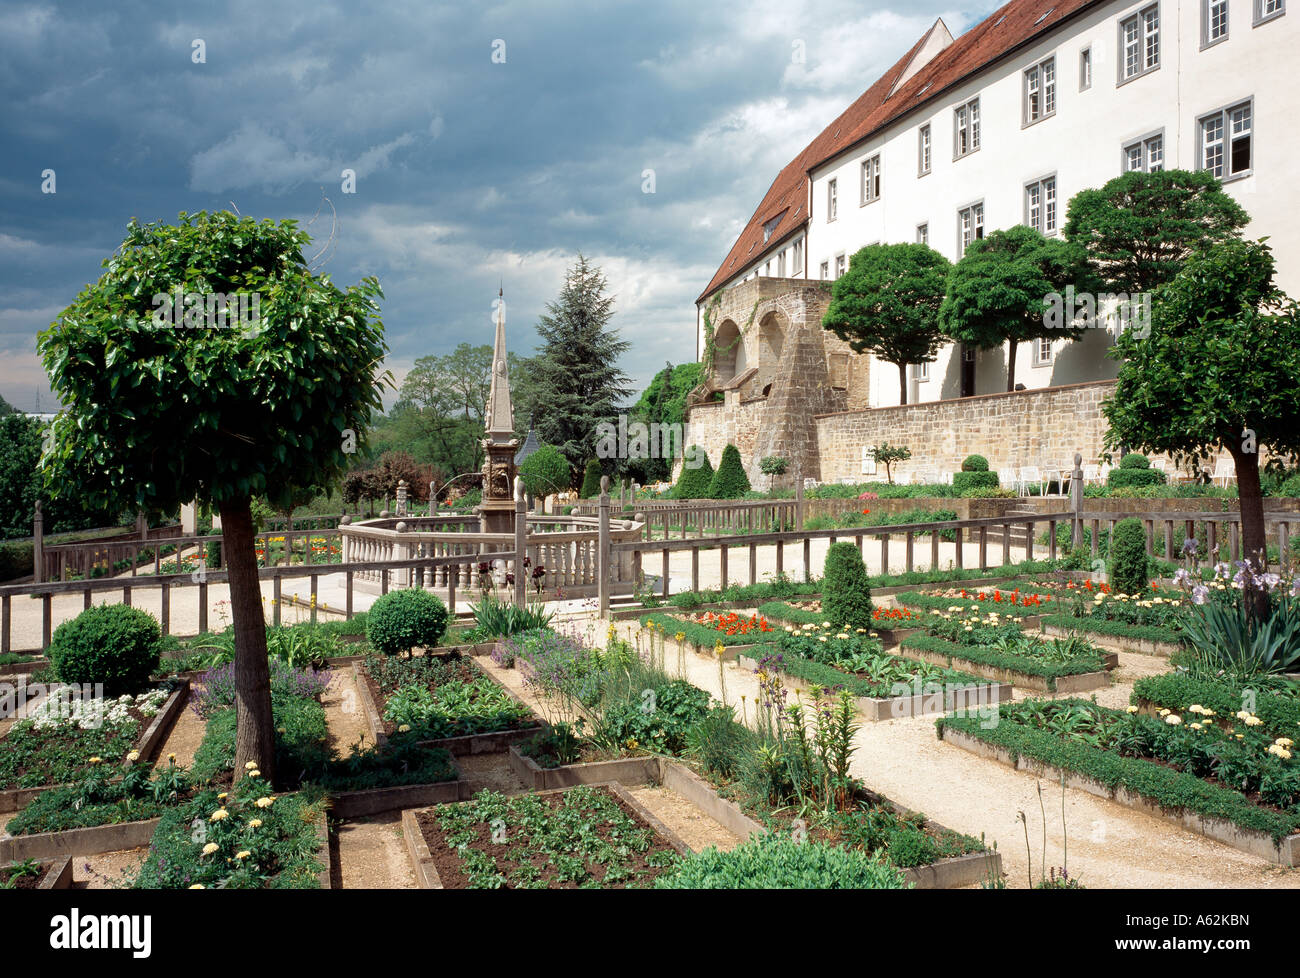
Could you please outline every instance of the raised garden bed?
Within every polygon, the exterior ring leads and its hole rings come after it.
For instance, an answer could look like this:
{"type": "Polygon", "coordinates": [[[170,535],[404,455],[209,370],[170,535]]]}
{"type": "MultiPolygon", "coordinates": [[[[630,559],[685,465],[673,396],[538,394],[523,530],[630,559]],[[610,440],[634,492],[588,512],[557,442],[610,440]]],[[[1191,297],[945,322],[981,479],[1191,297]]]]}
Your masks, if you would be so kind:
{"type": "MultiPolygon", "coordinates": [[[[997,726],[985,726],[968,718],[948,717],[937,721],[939,739],[1038,777],[1062,780],[1068,785],[1178,825],[1284,867],[1300,865],[1300,813],[1274,808],[1223,784],[1196,776],[1159,759],[1129,756],[1013,719],[1004,712],[997,726]]],[[[1107,711],[1085,701],[1058,701],[1051,706],[1064,709],[1075,706],[1121,717],[1120,711],[1107,711]]],[[[1036,704],[1020,703],[1017,707],[1028,708],[1036,704]]]]}
{"type": "Polygon", "coordinates": [[[1087,661],[1061,662],[1035,662],[1031,656],[1010,656],[979,646],[954,643],[926,634],[916,634],[904,639],[897,651],[900,656],[960,670],[976,676],[1042,692],[1075,693],[1109,687],[1108,660],[1103,655],[1087,661]]]}
{"type": "Polygon", "coordinates": [[[1041,615],[1039,626],[1044,635],[1061,637],[1076,634],[1083,636],[1092,641],[1131,652],[1166,658],[1180,651],[1185,647],[1178,637],[1179,633],[1151,626],[1130,625],[1106,619],[1091,620],[1089,616],[1062,615],[1041,615]]]}
{"type": "MultiPolygon", "coordinates": [[[[105,757],[105,763],[119,763],[127,767],[134,763],[152,764],[179,714],[184,708],[190,689],[189,680],[179,680],[153,717],[146,717],[133,710],[133,715],[143,728],[133,746],[128,746],[120,758],[105,757]],[[131,751],[138,752],[139,757],[132,761],[126,755],[131,751]]],[[[0,814],[20,811],[39,795],[54,788],[66,787],[69,782],[58,782],[29,787],[16,787],[0,790],[0,814]]],[[[0,750],[5,747],[4,741],[0,738],[0,750]]],[[[12,734],[15,728],[11,727],[7,734],[12,734]]]]}
{"type": "Polygon", "coordinates": [[[160,822],[159,818],[119,823],[18,836],[0,835],[0,861],[20,861],[28,859],[45,859],[98,854],[144,847],[149,845],[160,822]]]}
{"type": "Polygon", "coordinates": [[[544,888],[551,889],[647,887],[691,849],[615,781],[507,798],[485,791],[470,801],[403,813],[403,834],[420,888],[544,888]]]}
{"type": "Polygon", "coordinates": [[[48,658],[38,655],[17,655],[18,661],[6,662],[0,662],[0,676],[7,676],[27,674],[51,667],[48,658]]]}
{"type": "Polygon", "coordinates": [[[25,890],[51,890],[70,889],[73,882],[73,872],[71,859],[66,857],[58,860],[28,860],[6,864],[0,864],[0,890],[8,889],[25,890]]]}

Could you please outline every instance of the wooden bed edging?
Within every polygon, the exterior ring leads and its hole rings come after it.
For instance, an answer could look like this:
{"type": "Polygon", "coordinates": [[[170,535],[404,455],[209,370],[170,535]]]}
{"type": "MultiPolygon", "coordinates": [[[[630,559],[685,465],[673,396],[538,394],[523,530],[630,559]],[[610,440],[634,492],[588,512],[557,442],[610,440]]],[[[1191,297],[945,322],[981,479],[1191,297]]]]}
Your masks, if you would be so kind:
{"type": "Polygon", "coordinates": [[[956,669],[960,671],[1025,689],[1051,693],[1076,693],[1109,687],[1111,683],[1108,668],[1093,672],[1052,677],[1039,676],[1010,669],[1004,669],[962,658],[958,655],[911,647],[899,646],[894,652],[901,657],[956,669]]]}
{"type": "Polygon", "coordinates": [[[1069,629],[1053,624],[1039,624],[1043,634],[1053,637],[1066,637],[1073,633],[1078,634],[1095,644],[1119,650],[1157,657],[1167,658],[1184,647],[1176,643],[1145,639],[1136,639],[1114,634],[1091,631],[1085,628],[1069,629]]]}
{"type": "Polygon", "coordinates": [[[0,862],[103,854],[102,853],[140,848],[149,845],[160,821],[159,817],[146,820],[18,836],[0,835],[0,862]]]}
{"type": "Polygon", "coordinates": [[[1241,827],[1227,820],[1208,818],[1186,810],[1168,811],[1147,797],[1122,787],[1113,789],[1089,777],[1024,756],[1013,757],[1011,750],[994,745],[961,731],[945,728],[940,733],[940,738],[976,755],[997,761],[1016,770],[1055,780],[1062,780],[1069,786],[1174,824],[1275,864],[1294,867],[1300,865],[1300,833],[1293,833],[1276,843],[1270,835],[1260,831],[1241,827]]]}

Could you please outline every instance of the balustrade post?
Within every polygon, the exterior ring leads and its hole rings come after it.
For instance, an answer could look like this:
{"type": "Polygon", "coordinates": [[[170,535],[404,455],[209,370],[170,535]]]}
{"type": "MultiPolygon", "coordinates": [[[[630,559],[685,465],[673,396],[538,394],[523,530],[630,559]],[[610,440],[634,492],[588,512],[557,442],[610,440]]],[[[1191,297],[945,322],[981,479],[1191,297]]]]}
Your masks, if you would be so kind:
{"type": "MultiPolygon", "coordinates": [[[[515,607],[522,608],[526,606],[526,579],[528,572],[524,566],[527,553],[527,513],[523,482],[521,478],[516,475],[514,487],[515,502],[514,547],[515,551],[513,597],[515,607]]],[[[608,510],[606,505],[602,519],[602,530],[606,547],[608,540],[608,510]]]]}

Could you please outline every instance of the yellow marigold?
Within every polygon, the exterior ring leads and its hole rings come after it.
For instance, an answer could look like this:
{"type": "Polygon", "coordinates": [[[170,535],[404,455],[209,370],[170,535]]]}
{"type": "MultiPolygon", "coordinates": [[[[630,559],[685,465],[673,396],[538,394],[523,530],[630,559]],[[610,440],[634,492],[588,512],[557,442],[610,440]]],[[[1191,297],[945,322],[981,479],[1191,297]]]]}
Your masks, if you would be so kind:
{"type": "Polygon", "coordinates": [[[1275,743],[1281,746],[1288,748],[1294,746],[1294,742],[1291,738],[1283,737],[1275,739],[1275,743]]]}
{"type": "Polygon", "coordinates": [[[248,858],[251,856],[251,852],[247,850],[243,850],[235,854],[235,859],[239,860],[243,860],[248,858]]]}
{"type": "Polygon", "coordinates": [[[225,808],[221,808],[210,815],[210,821],[217,822],[224,820],[229,817],[229,813],[225,808]]]}
{"type": "Polygon", "coordinates": [[[398,727],[398,733],[405,733],[410,731],[411,727],[407,724],[403,724],[398,727]]]}
{"type": "Polygon", "coordinates": [[[270,807],[273,803],[273,799],[269,797],[263,797],[258,799],[255,804],[259,808],[265,809],[270,807]]]}
{"type": "Polygon", "coordinates": [[[1165,722],[1170,725],[1180,725],[1182,722],[1182,717],[1176,714],[1171,714],[1165,717],[1165,722]]]}
{"type": "Polygon", "coordinates": [[[88,763],[93,766],[101,763],[103,759],[97,756],[93,756],[89,758],[88,763]]]}
{"type": "Polygon", "coordinates": [[[1131,705],[1127,709],[1128,714],[1135,714],[1139,712],[1139,707],[1131,705]]]}
{"type": "Polygon", "coordinates": [[[215,843],[207,843],[202,850],[204,855],[211,855],[219,850],[219,846],[215,843]]]}
{"type": "Polygon", "coordinates": [[[218,801],[224,801],[228,797],[228,793],[222,792],[217,795],[218,801]]]}
{"type": "Polygon", "coordinates": [[[175,753],[168,753],[168,760],[175,763],[176,757],[175,753]]]}
{"type": "Polygon", "coordinates": [[[249,821],[248,824],[249,827],[254,829],[258,828],[262,826],[263,822],[260,818],[254,818],[249,821]]]}
{"type": "Polygon", "coordinates": [[[131,750],[127,756],[127,760],[133,762],[139,759],[140,755],[138,750],[131,750]]]}
{"type": "Polygon", "coordinates": [[[260,770],[249,770],[246,776],[251,778],[255,778],[260,777],[260,770]]]}
{"type": "Polygon", "coordinates": [[[1250,727],[1262,725],[1263,721],[1256,716],[1251,715],[1244,720],[1245,724],[1250,727]]]}
{"type": "Polygon", "coordinates": [[[245,765],[245,770],[252,770],[258,768],[259,766],[258,762],[250,760],[245,765]]]}
{"type": "Polygon", "coordinates": [[[194,890],[200,890],[205,888],[203,884],[194,884],[189,887],[189,889],[194,890]]]}

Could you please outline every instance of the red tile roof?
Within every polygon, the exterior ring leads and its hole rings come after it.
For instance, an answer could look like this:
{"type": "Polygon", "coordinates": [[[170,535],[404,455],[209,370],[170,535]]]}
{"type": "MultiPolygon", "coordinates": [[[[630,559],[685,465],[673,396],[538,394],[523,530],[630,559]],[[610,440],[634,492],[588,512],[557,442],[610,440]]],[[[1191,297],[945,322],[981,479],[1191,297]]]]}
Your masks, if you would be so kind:
{"type": "Polygon", "coordinates": [[[865,139],[984,68],[1060,24],[1064,20],[1106,0],[1012,0],[976,26],[955,39],[912,76],[891,97],[890,92],[926,39],[928,32],[872,86],[826,128],[779,174],[697,302],[703,300],[806,223],[807,172],[865,139]],[[768,242],[763,242],[763,225],[788,207],[791,211],[773,230],[768,242]]]}

